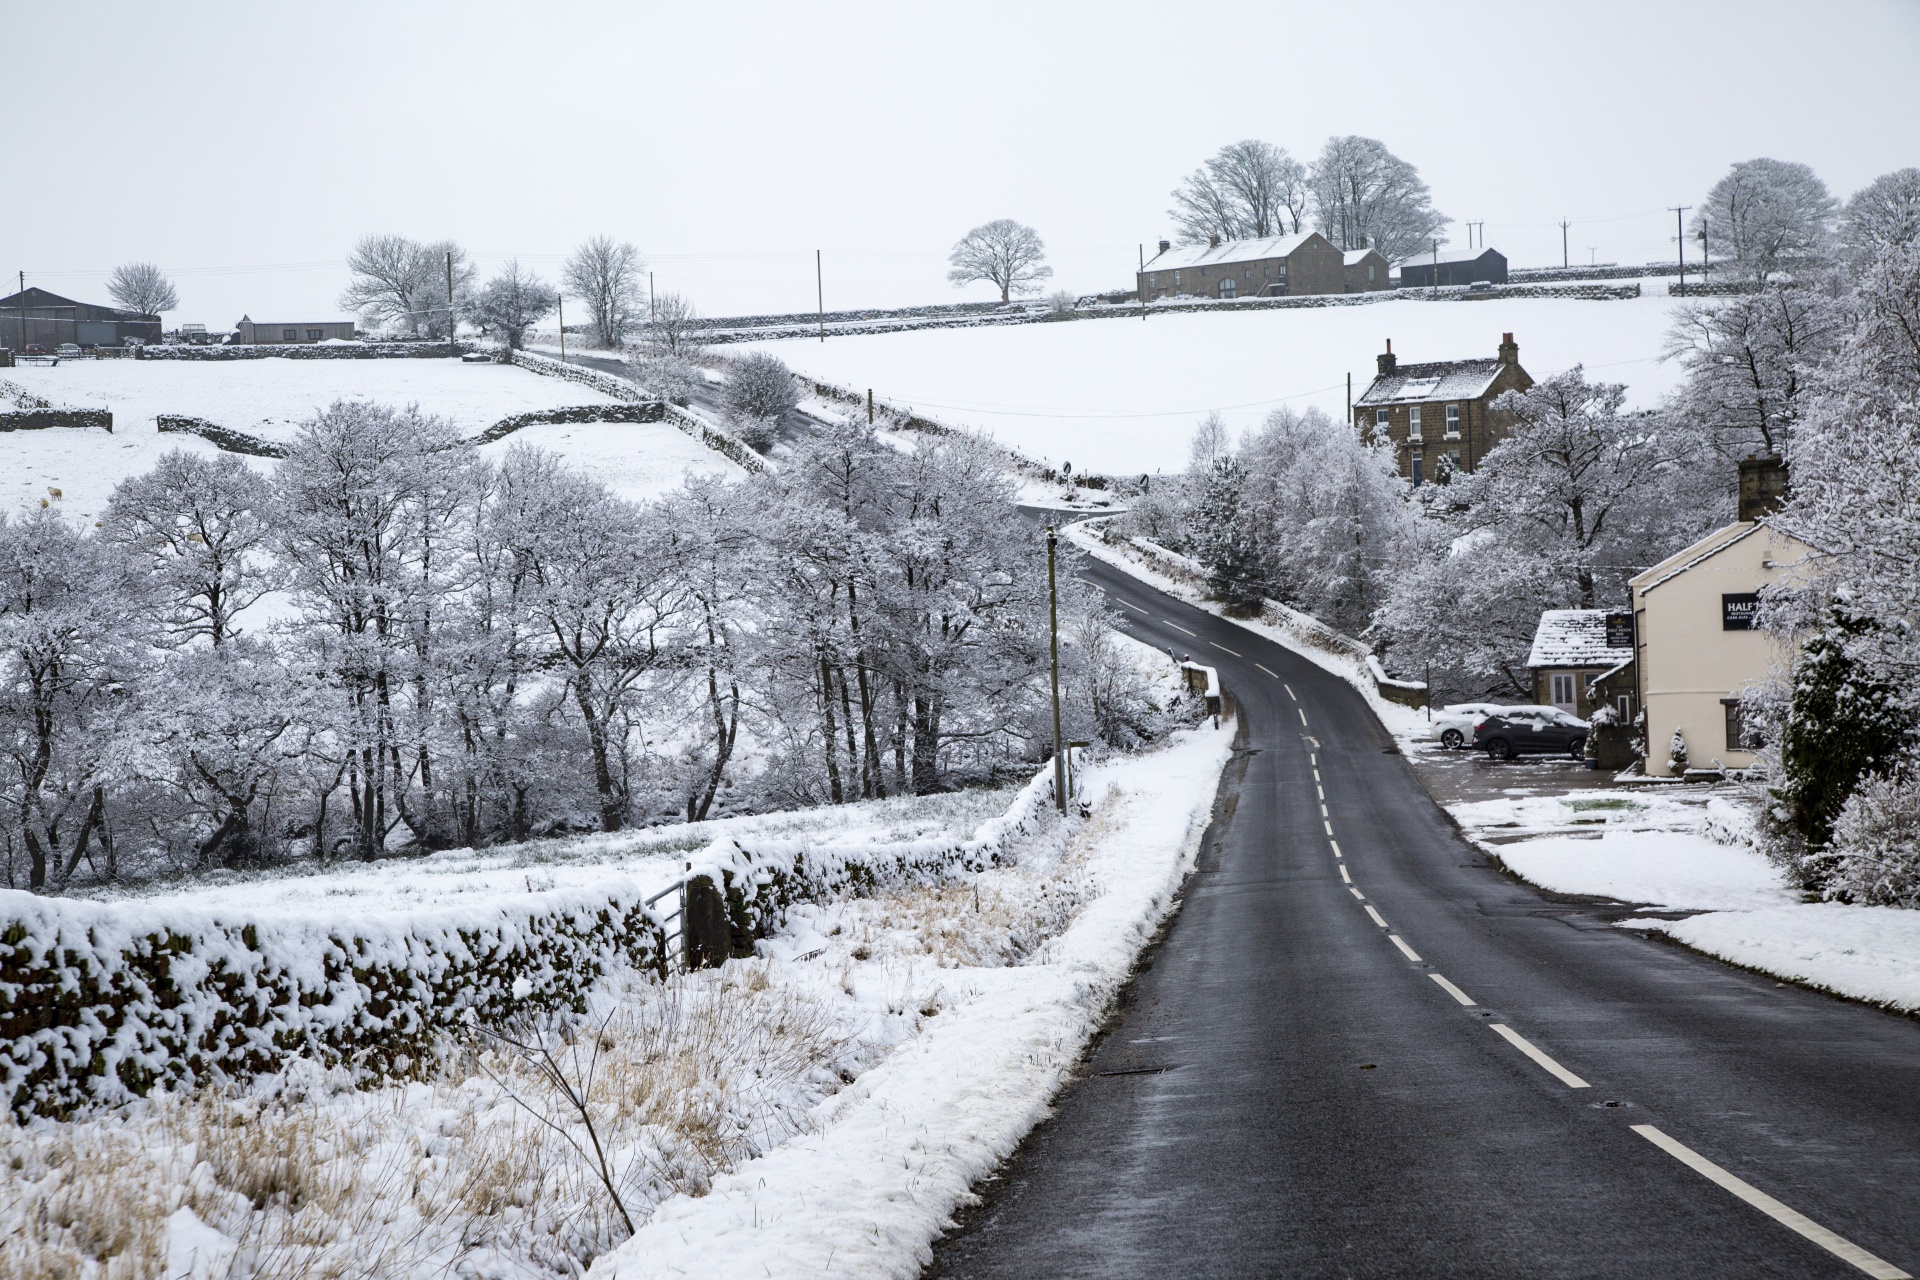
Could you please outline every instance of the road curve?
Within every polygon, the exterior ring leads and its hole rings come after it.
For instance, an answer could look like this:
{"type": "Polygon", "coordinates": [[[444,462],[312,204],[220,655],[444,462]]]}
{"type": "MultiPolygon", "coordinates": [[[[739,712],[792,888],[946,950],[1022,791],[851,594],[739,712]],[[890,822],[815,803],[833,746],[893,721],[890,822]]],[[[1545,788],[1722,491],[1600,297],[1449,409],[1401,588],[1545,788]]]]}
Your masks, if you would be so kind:
{"type": "Polygon", "coordinates": [[[1450,827],[1354,689],[1280,647],[1089,559],[1077,572],[1104,590],[1134,636],[1216,666],[1243,713],[1241,744],[1181,911],[1146,960],[1085,1069],[955,1232],[937,1245],[929,1277],[1154,1277],[1857,1276],[1920,1269],[1920,1023],[1776,983],[1611,925],[1620,911],[1545,895],[1506,877],[1450,827]]]}

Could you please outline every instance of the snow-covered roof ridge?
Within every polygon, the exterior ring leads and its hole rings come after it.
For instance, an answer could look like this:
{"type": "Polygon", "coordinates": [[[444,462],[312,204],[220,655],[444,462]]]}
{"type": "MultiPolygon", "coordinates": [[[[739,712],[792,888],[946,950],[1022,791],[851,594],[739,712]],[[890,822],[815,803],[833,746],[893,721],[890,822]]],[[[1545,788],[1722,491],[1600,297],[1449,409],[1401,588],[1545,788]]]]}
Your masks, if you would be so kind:
{"type": "Polygon", "coordinates": [[[1146,263],[1146,270],[1166,270],[1195,266],[1227,263],[1289,256],[1309,239],[1319,237],[1320,233],[1309,231],[1286,236],[1223,242],[1216,245],[1175,245],[1146,263]]]}
{"type": "Polygon", "coordinates": [[[1391,403],[1475,399],[1485,394],[1499,374],[1503,363],[1496,357],[1400,365],[1390,373],[1379,375],[1355,401],[1356,406],[1382,405],[1391,403]]]}
{"type": "Polygon", "coordinates": [[[1606,619],[1608,611],[1603,609],[1552,609],[1541,612],[1527,666],[1531,668],[1596,666],[1616,668],[1633,659],[1633,649],[1609,647],[1606,641],[1606,619]]]}
{"type": "MultiPolygon", "coordinates": [[[[1465,249],[1443,250],[1437,255],[1437,262],[1442,265],[1477,261],[1489,253],[1500,252],[1488,246],[1475,249],[1465,249]]],[[[1417,266],[1422,265],[1433,265],[1436,261],[1435,254],[1429,253],[1416,253],[1405,259],[1406,263],[1417,266]]]]}
{"type": "Polygon", "coordinates": [[[1343,259],[1344,265],[1356,265],[1370,255],[1378,255],[1378,250],[1369,247],[1345,251],[1343,259]]]}

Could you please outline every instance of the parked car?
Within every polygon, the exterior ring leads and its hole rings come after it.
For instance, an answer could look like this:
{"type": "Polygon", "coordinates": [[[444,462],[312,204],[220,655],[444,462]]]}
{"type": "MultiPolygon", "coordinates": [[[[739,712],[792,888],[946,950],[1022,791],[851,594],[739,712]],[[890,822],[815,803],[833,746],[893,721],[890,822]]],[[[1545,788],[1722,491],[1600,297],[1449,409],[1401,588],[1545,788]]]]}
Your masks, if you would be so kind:
{"type": "Polygon", "coordinates": [[[1448,749],[1458,749],[1468,745],[1476,723],[1488,716],[1509,709],[1503,704],[1481,703],[1451,704],[1434,711],[1430,735],[1448,749]]]}
{"type": "Polygon", "coordinates": [[[1583,759],[1589,728],[1587,722],[1556,708],[1541,706],[1507,707],[1477,723],[1474,728],[1473,746],[1486,750],[1492,759],[1511,759],[1519,755],[1565,753],[1576,759],[1583,759]]]}
{"type": "Polygon", "coordinates": [[[76,343],[63,343],[58,345],[54,352],[57,357],[64,358],[77,358],[84,355],[84,350],[76,343]]]}
{"type": "Polygon", "coordinates": [[[32,356],[49,356],[55,353],[44,344],[35,344],[29,343],[24,350],[24,354],[32,356]]]}

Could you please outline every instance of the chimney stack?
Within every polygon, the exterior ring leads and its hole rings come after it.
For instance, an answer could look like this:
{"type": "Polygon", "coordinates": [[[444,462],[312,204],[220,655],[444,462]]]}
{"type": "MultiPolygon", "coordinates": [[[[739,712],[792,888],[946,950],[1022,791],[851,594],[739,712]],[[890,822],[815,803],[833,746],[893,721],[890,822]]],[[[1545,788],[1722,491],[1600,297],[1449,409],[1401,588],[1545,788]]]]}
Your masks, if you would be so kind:
{"type": "Polygon", "coordinates": [[[1744,524],[1781,509],[1788,493],[1788,470],[1780,456],[1749,456],[1738,463],[1738,520],[1744,524]]]}
{"type": "Polygon", "coordinates": [[[1163,239],[1158,242],[1158,249],[1160,254],[1164,254],[1168,252],[1171,246],[1168,240],[1163,239]]]}
{"type": "Polygon", "coordinates": [[[1518,347],[1511,332],[1503,334],[1502,341],[1498,348],[1498,358],[1501,363],[1518,367],[1518,347]]]}
{"type": "Polygon", "coordinates": [[[1377,356],[1378,375],[1384,376],[1394,372],[1398,360],[1392,351],[1391,340],[1387,339],[1385,352],[1377,356]]]}
{"type": "Polygon", "coordinates": [[[1218,248],[1221,242],[1220,237],[1216,234],[1209,235],[1209,248],[1218,248]]]}

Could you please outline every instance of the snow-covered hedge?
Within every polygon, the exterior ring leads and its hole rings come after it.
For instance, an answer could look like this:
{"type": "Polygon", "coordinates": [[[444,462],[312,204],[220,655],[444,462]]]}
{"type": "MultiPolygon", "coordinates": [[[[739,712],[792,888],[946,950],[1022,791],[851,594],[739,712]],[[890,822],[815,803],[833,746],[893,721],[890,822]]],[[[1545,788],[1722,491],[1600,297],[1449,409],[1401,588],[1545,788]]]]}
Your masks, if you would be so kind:
{"type": "Polygon", "coordinates": [[[84,1107],[120,1104],[152,1090],[269,1073],[297,1055],[350,1066],[367,1077],[405,1076],[428,1060],[446,1035],[473,1017],[487,1023],[518,1012],[581,1008],[592,984],[620,963],[665,972],[666,950],[662,923],[632,887],[532,894],[518,904],[449,909],[337,923],[241,919],[213,911],[44,897],[0,890],[0,1086],[15,1116],[62,1115],[84,1107]]]}
{"type": "Polygon", "coordinates": [[[140,359],[163,360],[220,361],[272,358],[306,359],[310,360],[329,359],[455,358],[475,349],[466,344],[447,342],[384,341],[380,342],[333,342],[313,344],[207,345],[173,344],[148,346],[141,349],[140,359]]]}
{"type": "Polygon", "coordinates": [[[288,452],[283,445],[261,439],[246,433],[223,427],[206,419],[188,415],[158,414],[155,419],[158,432],[164,433],[179,433],[196,435],[229,452],[272,458],[284,458],[288,452]]]}
{"type": "Polygon", "coordinates": [[[724,893],[730,936],[729,953],[737,958],[753,955],[755,941],[772,935],[785,921],[787,909],[798,903],[870,894],[877,888],[909,883],[931,883],[987,869],[1000,863],[1011,840],[1033,831],[1053,802],[1053,772],[1051,762],[1029,782],[1006,812],[979,827],[972,839],[923,841],[878,845],[770,841],[747,844],[725,836],[692,857],[688,880],[706,877],[724,893]]]}
{"type": "Polygon", "coordinates": [[[0,412],[0,432],[54,428],[96,428],[113,432],[112,411],[103,409],[32,408],[19,411],[0,412]]]}

